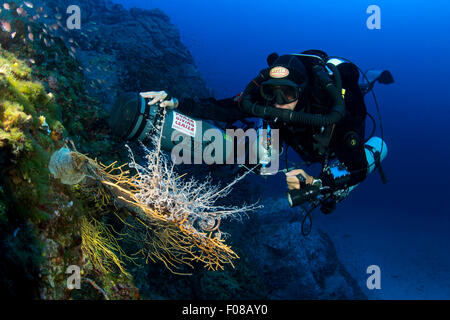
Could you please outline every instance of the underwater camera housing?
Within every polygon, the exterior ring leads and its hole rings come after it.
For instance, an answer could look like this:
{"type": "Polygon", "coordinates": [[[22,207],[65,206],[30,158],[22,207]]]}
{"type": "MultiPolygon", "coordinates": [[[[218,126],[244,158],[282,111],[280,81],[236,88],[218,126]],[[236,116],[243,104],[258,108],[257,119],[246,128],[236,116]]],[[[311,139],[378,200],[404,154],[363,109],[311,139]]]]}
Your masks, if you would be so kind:
{"type": "Polygon", "coordinates": [[[172,153],[172,160],[177,164],[183,163],[188,164],[233,164],[258,165],[260,174],[273,174],[278,172],[278,167],[271,169],[271,162],[278,164],[278,132],[272,133],[270,129],[255,128],[252,135],[248,134],[253,132],[237,129],[222,129],[206,121],[187,116],[175,110],[160,108],[157,104],[149,106],[146,100],[139,93],[127,92],[118,97],[111,111],[110,117],[108,122],[113,135],[126,141],[139,141],[146,145],[152,142],[150,138],[161,135],[161,149],[172,153]]]}
{"type": "MultiPolygon", "coordinates": [[[[289,205],[293,207],[309,202],[319,201],[322,206],[321,211],[327,214],[333,211],[336,203],[342,200],[355,188],[360,184],[348,187],[347,185],[351,174],[343,164],[337,162],[326,169],[325,173],[334,183],[332,184],[341,186],[341,188],[336,190],[327,186],[323,186],[320,179],[315,179],[312,185],[306,185],[304,178],[299,177],[301,189],[290,190],[287,194],[289,205]]],[[[365,151],[366,159],[368,164],[366,174],[368,175],[376,169],[380,170],[380,174],[384,182],[385,178],[382,172],[381,163],[387,155],[388,151],[386,143],[379,137],[373,137],[365,143],[365,151]]]]}

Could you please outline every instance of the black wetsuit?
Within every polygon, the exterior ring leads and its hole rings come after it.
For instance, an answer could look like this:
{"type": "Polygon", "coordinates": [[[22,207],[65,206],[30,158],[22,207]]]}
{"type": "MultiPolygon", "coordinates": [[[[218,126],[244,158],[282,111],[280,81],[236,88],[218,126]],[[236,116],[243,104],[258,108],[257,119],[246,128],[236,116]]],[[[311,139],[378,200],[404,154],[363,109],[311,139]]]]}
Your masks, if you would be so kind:
{"type": "MultiPolygon", "coordinates": [[[[344,164],[351,173],[347,186],[355,185],[365,179],[368,164],[365,156],[364,143],[366,108],[359,85],[346,85],[345,101],[347,114],[334,128],[323,128],[325,133],[321,134],[321,128],[275,122],[269,122],[271,129],[280,129],[280,139],[285,142],[299,154],[305,162],[323,162],[325,154],[320,154],[320,143],[318,146],[316,138],[329,137],[331,132],[331,140],[327,143],[328,159],[336,158],[344,164]],[[350,141],[357,137],[356,141],[350,141]]],[[[247,114],[240,110],[237,98],[231,98],[220,100],[210,98],[201,100],[185,99],[181,100],[178,110],[184,114],[199,118],[225,122],[229,123],[246,118],[254,117],[252,114],[247,114]]],[[[307,112],[316,113],[326,112],[331,107],[330,103],[319,89],[309,89],[308,97],[304,103],[307,112]]],[[[259,94],[255,92],[255,100],[259,94]]],[[[325,185],[332,182],[324,182],[325,185]]],[[[333,186],[338,188],[341,186],[333,186]]]]}

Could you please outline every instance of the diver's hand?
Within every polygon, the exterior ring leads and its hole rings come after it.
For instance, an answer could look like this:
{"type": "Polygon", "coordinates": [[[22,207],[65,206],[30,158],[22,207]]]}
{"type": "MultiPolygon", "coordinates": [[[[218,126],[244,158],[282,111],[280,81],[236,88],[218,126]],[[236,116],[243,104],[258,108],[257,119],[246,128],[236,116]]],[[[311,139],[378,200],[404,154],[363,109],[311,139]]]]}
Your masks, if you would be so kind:
{"type": "Polygon", "coordinates": [[[179,103],[178,99],[173,97],[167,100],[168,96],[167,92],[163,91],[151,91],[149,92],[141,92],[140,95],[145,99],[153,99],[148,102],[148,105],[153,105],[159,102],[159,106],[163,108],[165,107],[169,109],[174,109],[178,107],[179,103]]]}
{"type": "Polygon", "coordinates": [[[286,179],[288,186],[288,190],[300,189],[300,182],[298,178],[297,179],[297,175],[302,175],[306,180],[306,184],[311,185],[314,181],[314,177],[311,176],[307,174],[304,170],[300,169],[295,169],[297,170],[293,170],[286,173],[286,179]]]}

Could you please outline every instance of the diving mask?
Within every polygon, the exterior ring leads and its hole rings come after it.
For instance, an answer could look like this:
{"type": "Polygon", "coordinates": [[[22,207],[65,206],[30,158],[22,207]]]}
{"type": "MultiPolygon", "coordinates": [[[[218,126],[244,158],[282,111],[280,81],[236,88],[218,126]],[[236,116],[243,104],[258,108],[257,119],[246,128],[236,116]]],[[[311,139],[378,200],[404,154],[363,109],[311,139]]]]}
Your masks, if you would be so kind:
{"type": "Polygon", "coordinates": [[[274,102],[281,105],[291,103],[299,99],[299,87],[292,85],[278,85],[266,82],[261,84],[260,89],[260,93],[262,97],[266,100],[270,102],[274,102]]]}

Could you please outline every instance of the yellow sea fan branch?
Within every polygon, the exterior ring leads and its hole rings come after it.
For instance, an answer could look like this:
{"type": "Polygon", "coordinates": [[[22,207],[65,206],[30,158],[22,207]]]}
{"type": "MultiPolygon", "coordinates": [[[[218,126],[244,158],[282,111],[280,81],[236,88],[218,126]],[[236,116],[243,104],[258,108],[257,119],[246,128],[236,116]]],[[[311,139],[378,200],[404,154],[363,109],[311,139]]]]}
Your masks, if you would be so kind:
{"type": "Polygon", "coordinates": [[[117,240],[105,226],[97,220],[93,219],[88,220],[86,217],[82,217],[81,225],[82,245],[81,247],[83,252],[92,263],[95,269],[102,273],[110,273],[114,271],[114,265],[119,269],[121,273],[128,277],[132,276],[125,270],[123,259],[133,261],[133,258],[127,256],[118,243],[117,240]]]}

